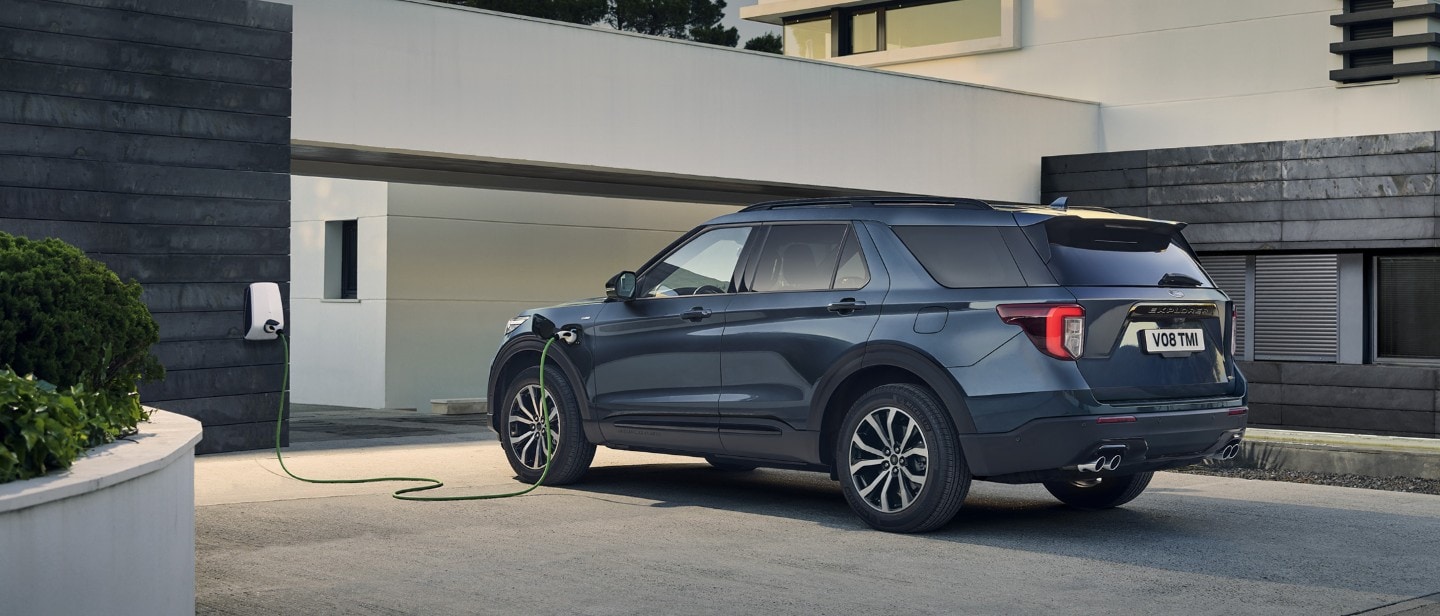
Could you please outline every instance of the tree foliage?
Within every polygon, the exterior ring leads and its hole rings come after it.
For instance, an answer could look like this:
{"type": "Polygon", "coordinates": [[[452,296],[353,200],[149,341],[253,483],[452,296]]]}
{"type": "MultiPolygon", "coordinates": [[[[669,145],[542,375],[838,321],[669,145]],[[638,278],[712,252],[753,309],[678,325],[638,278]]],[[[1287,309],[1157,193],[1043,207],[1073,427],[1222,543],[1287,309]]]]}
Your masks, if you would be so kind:
{"type": "Polygon", "coordinates": [[[722,24],[726,0],[438,0],[453,4],[586,25],[606,24],[615,29],[732,47],[739,43],[739,33],[735,27],[726,27],[722,24]]]}
{"type": "Polygon", "coordinates": [[[783,42],[780,36],[774,33],[768,33],[749,39],[744,45],[744,49],[779,54],[783,54],[783,42]]]}

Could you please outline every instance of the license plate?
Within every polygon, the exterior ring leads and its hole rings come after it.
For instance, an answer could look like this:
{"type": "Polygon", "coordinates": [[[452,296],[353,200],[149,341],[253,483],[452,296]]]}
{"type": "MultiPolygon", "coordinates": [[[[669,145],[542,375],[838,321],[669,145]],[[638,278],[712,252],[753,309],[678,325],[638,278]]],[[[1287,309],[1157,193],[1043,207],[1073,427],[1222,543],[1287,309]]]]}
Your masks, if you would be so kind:
{"type": "Polygon", "coordinates": [[[1143,331],[1147,352],[1154,353],[1191,352],[1204,350],[1204,334],[1202,329],[1149,329],[1143,331]]]}

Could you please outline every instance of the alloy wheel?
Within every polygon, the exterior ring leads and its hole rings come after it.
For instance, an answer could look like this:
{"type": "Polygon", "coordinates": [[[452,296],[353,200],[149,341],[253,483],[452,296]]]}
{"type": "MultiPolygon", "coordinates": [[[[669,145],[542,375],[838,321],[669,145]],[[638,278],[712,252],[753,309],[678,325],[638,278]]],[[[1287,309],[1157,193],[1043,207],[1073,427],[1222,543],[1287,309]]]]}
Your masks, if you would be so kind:
{"type": "Polygon", "coordinates": [[[528,468],[536,470],[543,468],[554,448],[558,447],[560,427],[560,413],[552,396],[547,392],[542,392],[538,384],[530,384],[519,390],[512,402],[508,418],[507,427],[511,448],[518,460],[528,468]],[[539,426],[543,423],[540,402],[542,394],[549,419],[549,451],[546,439],[539,426]]]}
{"type": "Polygon", "coordinates": [[[924,433],[914,418],[904,410],[893,407],[883,407],[871,411],[856,427],[850,439],[848,467],[850,479],[862,500],[875,510],[884,513],[896,513],[909,507],[925,487],[929,462],[929,454],[924,433]]]}

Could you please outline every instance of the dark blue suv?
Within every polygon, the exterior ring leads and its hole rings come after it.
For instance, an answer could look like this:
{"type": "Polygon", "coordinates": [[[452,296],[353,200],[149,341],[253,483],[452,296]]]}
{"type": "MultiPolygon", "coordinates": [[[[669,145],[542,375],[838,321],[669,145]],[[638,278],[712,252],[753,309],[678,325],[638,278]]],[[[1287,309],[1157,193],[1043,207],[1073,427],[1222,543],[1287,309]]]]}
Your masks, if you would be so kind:
{"type": "Polygon", "coordinates": [[[1085,509],[1113,508],[1137,497],[1156,470],[1235,456],[1244,432],[1246,383],[1233,362],[1234,311],[1179,233],[1184,224],[1126,216],[1095,208],[995,205],[972,199],[863,197],[762,203],[713,220],[688,233],[634,272],[622,272],[607,284],[608,297],[529,311],[511,320],[488,379],[494,426],[518,478],[534,483],[548,459],[537,404],[542,395],[554,410],[549,428],[557,443],[546,484],[564,484],[582,478],[598,444],[621,449],[701,456],[720,469],[788,468],[830,472],[857,514],[876,529],[901,532],[929,531],[948,522],[962,505],[972,479],[1011,483],[1041,483],[1062,502],[1085,509]],[[561,338],[549,351],[543,393],[537,379],[543,333],[561,338]]]}

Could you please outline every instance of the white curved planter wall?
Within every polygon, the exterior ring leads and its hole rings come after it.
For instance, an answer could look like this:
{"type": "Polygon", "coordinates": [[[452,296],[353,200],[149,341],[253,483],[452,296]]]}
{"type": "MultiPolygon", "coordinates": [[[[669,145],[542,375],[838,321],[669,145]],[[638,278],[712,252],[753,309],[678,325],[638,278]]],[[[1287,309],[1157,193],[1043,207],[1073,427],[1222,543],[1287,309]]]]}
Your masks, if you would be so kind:
{"type": "Polygon", "coordinates": [[[137,436],[91,450],[67,471],[31,480],[0,484],[0,602],[0,612],[18,614],[68,614],[151,615],[194,614],[194,447],[201,437],[201,424],[191,418],[156,410],[137,436]]]}

